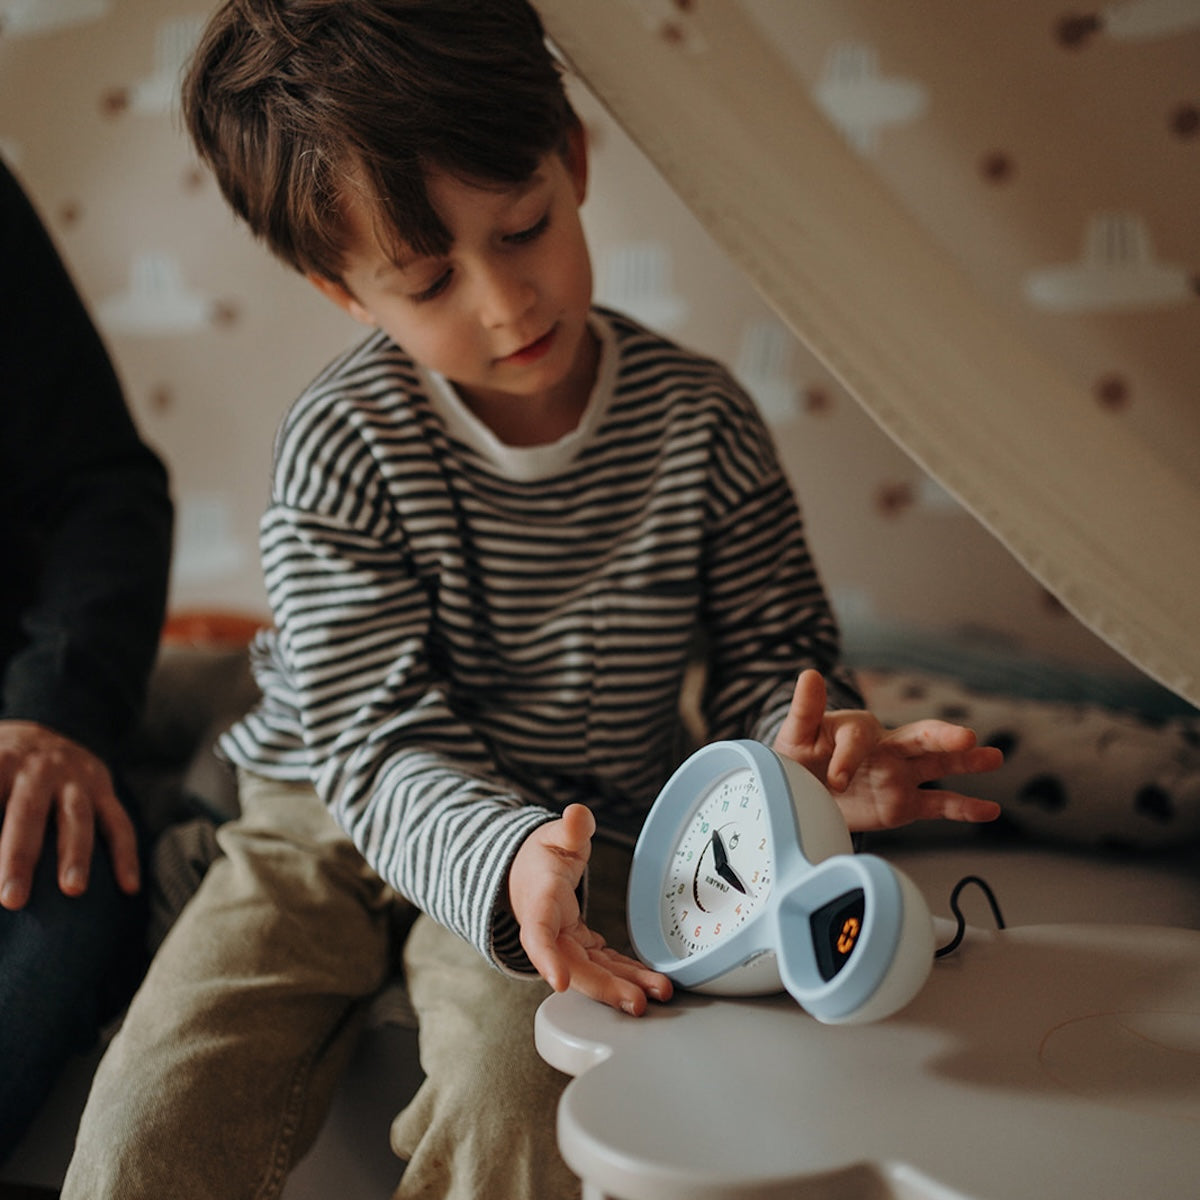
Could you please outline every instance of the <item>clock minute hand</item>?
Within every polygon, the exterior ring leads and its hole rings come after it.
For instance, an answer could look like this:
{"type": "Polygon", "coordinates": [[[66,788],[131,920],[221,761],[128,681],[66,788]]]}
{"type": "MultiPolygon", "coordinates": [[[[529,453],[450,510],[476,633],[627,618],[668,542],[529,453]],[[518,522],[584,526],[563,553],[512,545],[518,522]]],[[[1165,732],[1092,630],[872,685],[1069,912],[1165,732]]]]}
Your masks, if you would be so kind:
{"type": "Polygon", "coordinates": [[[714,862],[716,873],[739,892],[746,894],[746,888],[729,863],[726,848],[718,830],[714,827],[712,841],[714,856],[714,862]]]}

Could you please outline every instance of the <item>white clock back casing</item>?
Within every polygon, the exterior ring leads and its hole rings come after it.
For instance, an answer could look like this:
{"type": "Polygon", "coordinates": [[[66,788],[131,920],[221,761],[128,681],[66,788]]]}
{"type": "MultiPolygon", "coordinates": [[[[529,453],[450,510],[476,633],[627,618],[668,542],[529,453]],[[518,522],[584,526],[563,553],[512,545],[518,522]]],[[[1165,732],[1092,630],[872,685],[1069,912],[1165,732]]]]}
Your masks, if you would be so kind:
{"type": "Polygon", "coordinates": [[[712,742],[689,757],[669,779],[652,808],[635,847],[628,902],[630,932],[638,957],[685,988],[723,995],[756,995],[786,990],[811,1014],[827,1023],[857,1023],[884,1018],[905,1005],[922,987],[933,962],[933,923],[925,900],[911,880],[876,856],[854,854],[850,835],[836,802],[822,784],[805,769],[755,741],[712,742]]]}

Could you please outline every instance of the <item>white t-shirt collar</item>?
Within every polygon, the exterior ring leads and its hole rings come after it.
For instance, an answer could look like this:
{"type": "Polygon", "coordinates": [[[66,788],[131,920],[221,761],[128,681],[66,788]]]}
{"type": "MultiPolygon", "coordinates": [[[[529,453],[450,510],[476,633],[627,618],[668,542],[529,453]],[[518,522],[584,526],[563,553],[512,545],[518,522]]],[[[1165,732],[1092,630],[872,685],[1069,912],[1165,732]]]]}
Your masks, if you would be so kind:
{"type": "Polygon", "coordinates": [[[503,476],[518,481],[527,482],[554,477],[567,469],[587,444],[609,406],[617,357],[615,336],[607,320],[594,310],[589,316],[589,327],[598,339],[600,348],[596,376],[587,404],[575,428],[554,442],[535,446],[513,446],[503,442],[464,405],[453,385],[441,374],[419,367],[418,371],[432,406],[442,419],[450,435],[473,449],[503,476]]]}

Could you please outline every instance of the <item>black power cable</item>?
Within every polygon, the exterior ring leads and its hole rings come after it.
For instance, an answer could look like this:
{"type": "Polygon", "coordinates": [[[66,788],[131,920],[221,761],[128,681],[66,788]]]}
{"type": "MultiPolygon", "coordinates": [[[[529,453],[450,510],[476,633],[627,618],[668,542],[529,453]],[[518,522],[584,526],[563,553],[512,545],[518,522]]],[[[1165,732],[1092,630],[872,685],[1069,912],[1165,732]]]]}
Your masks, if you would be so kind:
{"type": "Polygon", "coordinates": [[[1004,929],[1006,925],[998,903],[990,886],[980,877],[973,874],[964,877],[957,883],[952,891],[949,903],[957,921],[957,929],[950,942],[935,951],[935,957],[942,957],[955,951],[961,942],[966,928],[966,919],[959,905],[959,897],[963,889],[970,884],[974,884],[982,890],[990,907],[998,929],[1004,929]]]}

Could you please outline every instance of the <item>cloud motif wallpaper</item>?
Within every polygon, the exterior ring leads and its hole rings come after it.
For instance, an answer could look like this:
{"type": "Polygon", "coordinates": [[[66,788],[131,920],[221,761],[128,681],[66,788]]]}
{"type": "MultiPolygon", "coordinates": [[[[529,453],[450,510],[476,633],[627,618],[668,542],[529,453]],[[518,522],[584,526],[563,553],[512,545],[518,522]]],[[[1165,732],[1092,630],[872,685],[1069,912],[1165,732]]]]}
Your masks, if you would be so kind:
{"type": "MultiPolygon", "coordinates": [[[[777,46],[835,127],[1010,320],[1084,385],[1105,417],[1191,477],[1200,472],[1200,80],[1200,0],[1138,0],[1086,8],[1051,0],[962,5],[961,0],[741,0],[744,9],[777,46]]],[[[0,147],[38,204],[112,350],[140,425],[170,464],[180,514],[172,605],[265,610],[255,544],[275,427],[292,398],[330,357],[362,332],[238,228],[181,132],[177,109],[178,77],[212,4],[195,0],[0,0],[0,147]]],[[[598,297],[727,362],[769,418],[806,511],[811,537],[843,620],[976,635],[1064,659],[1116,666],[1116,656],[1077,623],[947,494],[895,447],[771,313],[593,97],[572,85],[593,146],[590,191],[584,214],[594,251],[598,297]]],[[[605,0],[636,7],[645,24],[688,54],[704,49],[692,15],[699,5],[739,0],[605,0]]],[[[1180,547],[1181,570],[1200,572],[1196,548],[1180,547]]],[[[20,281],[4,280],[5,304],[20,303],[20,281]]]]}
{"type": "Polygon", "coordinates": [[[854,146],[866,155],[876,150],[881,132],[889,126],[905,125],[920,118],[928,106],[928,91],[918,81],[895,77],[884,77],[879,74],[877,49],[871,45],[842,42],[835,44],[827,56],[821,77],[812,92],[824,112],[854,146]]]}
{"type": "Polygon", "coordinates": [[[1031,304],[1042,309],[1081,313],[1096,312],[1109,309],[1126,311],[1187,303],[1195,296],[1194,277],[1180,264],[1157,262],[1146,223],[1134,213],[1097,213],[1088,219],[1081,257],[1073,263],[1043,267],[1030,272],[1026,279],[1025,294],[1031,304]]]}
{"type": "Polygon", "coordinates": [[[82,25],[104,18],[111,8],[110,0],[6,0],[0,7],[0,16],[5,36],[12,37],[29,36],[48,33],[75,25],[82,25]]]}
{"type": "Polygon", "coordinates": [[[96,314],[102,327],[107,333],[143,336],[165,333],[191,333],[203,330],[208,324],[213,305],[210,299],[189,288],[183,279],[180,261],[169,254],[147,252],[136,254],[130,265],[130,275],[126,288],[102,298],[96,314]]]}

